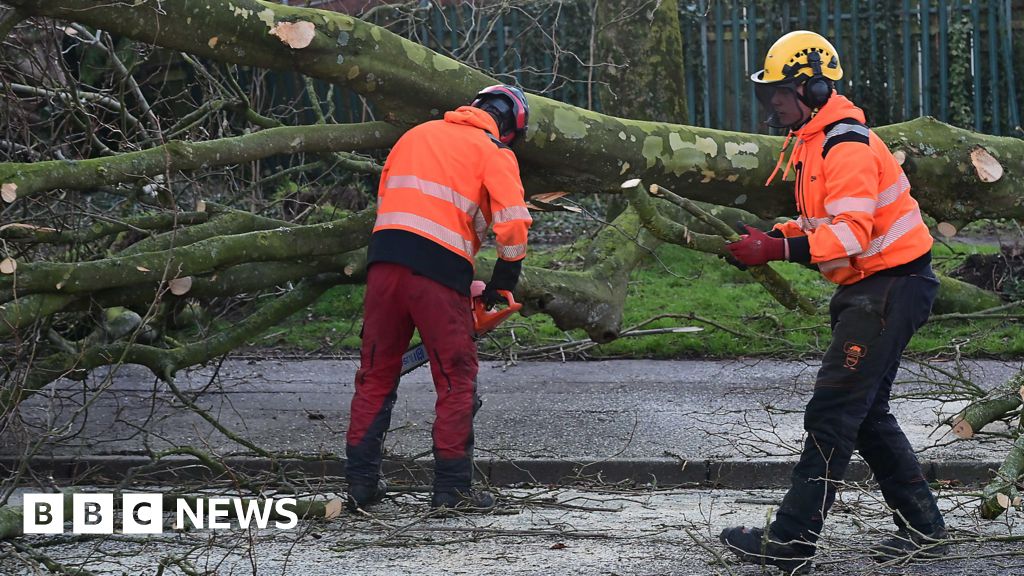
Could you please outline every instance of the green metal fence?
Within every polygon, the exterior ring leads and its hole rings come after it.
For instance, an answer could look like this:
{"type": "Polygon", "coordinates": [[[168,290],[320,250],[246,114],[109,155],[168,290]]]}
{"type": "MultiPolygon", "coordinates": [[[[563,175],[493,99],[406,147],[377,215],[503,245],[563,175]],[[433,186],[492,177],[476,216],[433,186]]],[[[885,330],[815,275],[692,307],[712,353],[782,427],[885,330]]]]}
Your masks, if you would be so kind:
{"type": "MultiPolygon", "coordinates": [[[[840,54],[845,75],[838,88],[866,110],[870,124],[884,125],[928,114],[958,126],[993,134],[1022,136],[1020,112],[1024,105],[1024,0],[685,0],[679,3],[690,113],[680,123],[749,132],[765,131],[748,76],[758,68],[773,40],[794,29],[812,29],[830,37],[840,54]]],[[[372,21],[438,51],[475,66],[506,82],[513,82],[571,104],[601,110],[595,83],[602,79],[591,52],[594,25],[593,0],[565,0],[561,2],[483,3],[452,3],[410,12],[377,11],[372,21]]],[[[364,119],[366,111],[353,95],[335,91],[336,107],[352,120],[364,119]]],[[[287,101],[302,83],[277,75],[277,98],[287,101]]]]}
{"type": "Polygon", "coordinates": [[[830,38],[840,55],[845,75],[837,88],[865,108],[873,125],[888,124],[928,114],[950,123],[993,134],[1021,135],[1020,109],[1024,106],[1024,2],[1017,0],[844,0],[758,2],[730,0],[702,1],[689,5],[683,20],[684,37],[698,39],[687,47],[688,62],[703,62],[704,67],[690,66],[686,69],[691,91],[690,123],[730,130],[758,131],[760,114],[747,77],[756,70],[772,42],[785,32],[797,29],[812,29],[830,38]]]}

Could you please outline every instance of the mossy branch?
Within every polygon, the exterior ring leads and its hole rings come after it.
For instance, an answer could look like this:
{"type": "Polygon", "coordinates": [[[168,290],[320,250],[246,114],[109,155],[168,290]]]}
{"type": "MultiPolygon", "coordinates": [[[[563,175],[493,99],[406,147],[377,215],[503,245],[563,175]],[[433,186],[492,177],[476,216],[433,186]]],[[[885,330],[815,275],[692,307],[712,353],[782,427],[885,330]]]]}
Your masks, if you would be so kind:
{"type": "Polygon", "coordinates": [[[1017,507],[1021,506],[1021,500],[1019,486],[1024,474],[1024,435],[1019,435],[1011,447],[1003,463],[997,472],[997,478],[984,487],[982,494],[982,501],[979,507],[980,516],[987,520],[995,519],[1011,506],[1017,507]]]}
{"type": "Polygon", "coordinates": [[[57,379],[69,375],[79,376],[99,366],[119,364],[137,364],[145,366],[157,377],[166,380],[172,379],[178,370],[205,362],[228,353],[316,300],[323,292],[338,282],[337,275],[326,275],[305,280],[288,294],[270,301],[243,320],[203,340],[176,348],[166,349],[131,343],[117,343],[92,347],[77,354],[61,352],[39,360],[25,368],[21,378],[15,380],[13,385],[0,391],[0,414],[8,413],[23,400],[57,379]]]}
{"type": "Polygon", "coordinates": [[[972,403],[966,407],[955,416],[949,419],[948,423],[959,438],[966,439],[971,438],[985,426],[1000,419],[1009,412],[1019,407],[1022,403],[1022,394],[1024,394],[1024,372],[1019,372],[1004,385],[991,391],[986,397],[972,403]]]}
{"type": "Polygon", "coordinates": [[[16,223],[6,224],[0,228],[0,239],[16,242],[59,244],[85,243],[129,230],[142,232],[170,230],[179,226],[188,226],[206,222],[211,215],[201,212],[143,214],[120,220],[110,219],[96,223],[84,229],[58,230],[52,228],[16,223]]]}
{"type": "Polygon", "coordinates": [[[202,275],[218,269],[246,262],[295,260],[344,253],[365,246],[375,215],[374,210],[366,210],[343,220],[314,225],[258,231],[242,234],[209,238],[183,247],[87,262],[67,263],[21,263],[13,274],[0,276],[0,290],[11,290],[16,287],[19,295],[42,293],[74,294],[147,283],[156,284],[169,279],[202,275]]]}
{"type": "MultiPolygon", "coordinates": [[[[622,188],[641,216],[645,226],[661,239],[693,249],[722,256],[728,255],[725,245],[726,240],[733,241],[739,238],[736,232],[723,222],[705,211],[693,202],[657,185],[652,185],[650,189],[651,194],[669,201],[679,206],[717,232],[719,236],[698,234],[658,213],[641,182],[634,179],[623,183],[622,188]]],[[[774,298],[788,309],[801,311],[808,314],[818,313],[815,306],[805,297],[796,292],[785,279],[769,266],[749,266],[748,271],[774,298]]]]}
{"type": "Polygon", "coordinates": [[[403,130],[385,122],[370,122],[361,124],[294,126],[272,128],[245,135],[202,142],[173,141],[158,147],[106,157],[74,161],[49,161],[30,163],[0,163],[0,184],[3,188],[3,198],[7,203],[55,189],[87,190],[165,173],[236,164],[279,154],[294,154],[302,152],[323,152],[386,148],[396,141],[403,130]]]}

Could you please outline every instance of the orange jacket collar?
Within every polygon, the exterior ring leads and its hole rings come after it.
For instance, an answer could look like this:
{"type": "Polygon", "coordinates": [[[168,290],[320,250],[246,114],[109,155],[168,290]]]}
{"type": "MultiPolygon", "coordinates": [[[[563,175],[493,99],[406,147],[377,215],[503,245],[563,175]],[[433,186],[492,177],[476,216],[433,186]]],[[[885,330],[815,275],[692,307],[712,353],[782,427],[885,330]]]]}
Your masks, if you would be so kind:
{"type": "Polygon", "coordinates": [[[488,132],[496,138],[499,138],[499,133],[495,120],[485,111],[479,108],[468,106],[461,106],[455,110],[446,112],[443,119],[448,123],[466,125],[482,129],[488,132]]]}
{"type": "Polygon", "coordinates": [[[827,125],[846,118],[851,118],[861,123],[865,123],[865,116],[862,110],[845,97],[834,92],[827,103],[802,127],[797,131],[797,135],[800,140],[806,140],[812,135],[823,130],[827,125]]]}

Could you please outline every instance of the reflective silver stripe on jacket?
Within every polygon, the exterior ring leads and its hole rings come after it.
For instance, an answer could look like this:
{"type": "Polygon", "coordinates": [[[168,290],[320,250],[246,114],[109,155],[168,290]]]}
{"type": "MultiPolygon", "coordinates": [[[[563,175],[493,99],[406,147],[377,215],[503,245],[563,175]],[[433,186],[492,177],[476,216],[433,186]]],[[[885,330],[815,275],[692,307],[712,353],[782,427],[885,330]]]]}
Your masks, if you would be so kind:
{"type": "Polygon", "coordinates": [[[389,177],[386,183],[386,188],[409,188],[418,190],[424,194],[450,203],[465,213],[473,220],[475,232],[481,243],[485,238],[488,225],[477,204],[470,199],[448,186],[420,178],[414,175],[400,175],[389,177]]]}
{"type": "Polygon", "coordinates": [[[877,254],[884,250],[917,227],[924,225],[923,219],[919,209],[915,208],[897,219],[883,236],[872,239],[867,250],[860,257],[865,257],[877,254]]]}
{"type": "Polygon", "coordinates": [[[910,187],[909,180],[901,169],[898,179],[884,190],[879,193],[876,207],[880,208],[891,204],[900,198],[903,193],[909,191],[910,187]]]}
{"type": "Polygon", "coordinates": [[[827,133],[823,145],[827,145],[828,141],[832,138],[846,133],[853,132],[860,134],[867,138],[869,137],[869,129],[865,126],[857,124],[847,124],[843,123],[836,126],[827,133]]]}
{"type": "Polygon", "coordinates": [[[459,233],[429,219],[415,214],[402,212],[389,212],[377,215],[376,226],[397,225],[405,226],[425,233],[447,244],[471,257],[475,254],[472,242],[465,240],[459,233]]]}
{"type": "Polygon", "coordinates": [[[825,273],[833,271],[842,268],[851,266],[851,260],[848,258],[840,258],[822,262],[817,264],[820,272],[825,273]]]}
{"type": "Polygon", "coordinates": [[[817,228],[822,225],[829,224],[834,220],[831,216],[822,218],[816,217],[809,217],[801,215],[800,218],[800,224],[802,229],[806,232],[817,228]]]}
{"type": "Polygon", "coordinates": [[[862,248],[854,233],[847,222],[840,222],[828,225],[829,229],[833,232],[842,245],[847,256],[851,256],[856,255],[862,252],[862,248]]]}
{"type": "Polygon", "coordinates": [[[524,206],[511,206],[498,211],[493,216],[493,223],[498,224],[518,220],[532,222],[532,218],[529,213],[528,209],[524,206]]]}
{"type": "Polygon", "coordinates": [[[825,209],[830,215],[835,216],[847,212],[855,212],[874,213],[877,205],[875,199],[869,198],[847,197],[830,202],[825,205],[825,209]]]}
{"type": "Polygon", "coordinates": [[[497,252],[503,259],[510,260],[518,259],[526,254],[527,244],[522,244],[507,246],[497,245],[497,252]]]}
{"type": "Polygon", "coordinates": [[[898,200],[902,194],[910,190],[910,184],[905,174],[901,171],[897,181],[879,193],[877,201],[867,198],[843,198],[826,204],[825,208],[828,213],[834,216],[844,212],[861,212],[872,213],[876,210],[891,204],[898,200]]]}

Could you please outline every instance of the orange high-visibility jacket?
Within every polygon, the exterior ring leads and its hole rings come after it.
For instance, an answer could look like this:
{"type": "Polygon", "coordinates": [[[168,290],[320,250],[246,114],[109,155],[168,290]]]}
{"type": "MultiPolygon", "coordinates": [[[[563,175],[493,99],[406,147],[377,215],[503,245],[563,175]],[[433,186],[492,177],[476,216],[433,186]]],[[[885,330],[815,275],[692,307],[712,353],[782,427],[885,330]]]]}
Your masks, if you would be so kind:
{"type": "MultiPolygon", "coordinates": [[[[497,139],[498,130],[494,120],[486,111],[469,106],[445,113],[444,120],[430,121],[412,128],[399,139],[386,160],[379,186],[377,217],[371,241],[370,260],[398,261],[461,291],[468,290],[475,256],[492,222],[496,238],[498,257],[511,262],[522,260],[526,255],[528,231],[532,221],[524,201],[524,191],[515,154],[497,139]],[[435,249],[415,262],[408,256],[379,256],[389,251],[380,247],[382,238],[394,239],[393,231],[406,232],[436,244],[465,262],[460,266],[435,249]],[[460,276],[456,284],[446,276],[460,276]],[[436,270],[452,270],[441,274],[436,270]],[[469,279],[463,278],[468,269],[469,279]]],[[[398,235],[407,252],[408,242],[398,235]]]]}
{"type": "Polygon", "coordinates": [[[472,263],[489,226],[493,222],[500,257],[511,262],[525,257],[528,230],[532,220],[525,205],[517,160],[511,150],[496,139],[498,132],[494,119],[483,110],[467,105],[445,114],[444,119],[425,123],[415,127],[402,136],[393,148],[384,166],[378,193],[378,214],[374,230],[397,229],[408,231],[433,240],[472,263]]]}
{"type": "Polygon", "coordinates": [[[843,96],[834,94],[809,122],[792,135],[798,139],[789,162],[796,168],[795,195],[799,218],[774,226],[788,238],[806,236],[811,260],[828,280],[838,284],[852,284],[872,274],[910,262],[929,252],[933,242],[916,200],[910,195],[910,184],[901,167],[881,139],[864,124],[865,117],[862,111],[843,96]]]}

